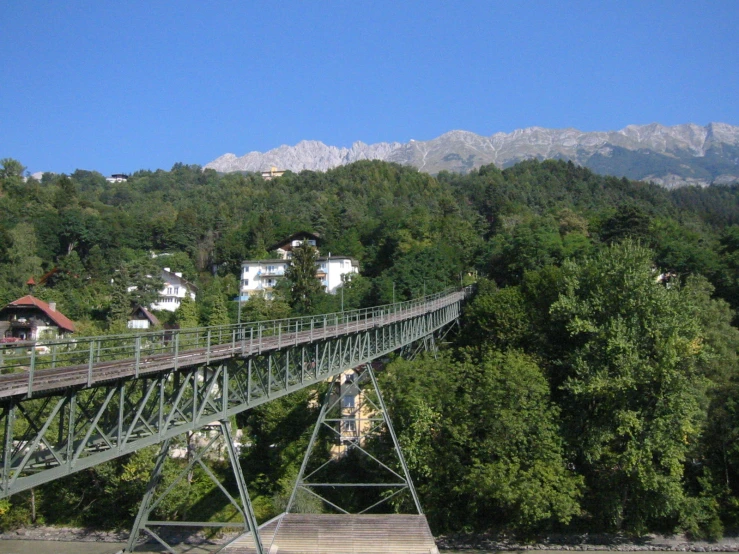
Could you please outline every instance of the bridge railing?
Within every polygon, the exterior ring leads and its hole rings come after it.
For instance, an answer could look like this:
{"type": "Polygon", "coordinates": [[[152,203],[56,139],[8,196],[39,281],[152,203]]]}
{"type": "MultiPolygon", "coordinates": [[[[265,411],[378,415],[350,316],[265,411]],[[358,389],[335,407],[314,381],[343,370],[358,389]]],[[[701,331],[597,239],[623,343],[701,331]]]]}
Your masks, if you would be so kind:
{"type": "Polygon", "coordinates": [[[88,366],[91,372],[93,367],[105,362],[130,360],[137,373],[142,361],[157,355],[167,355],[176,357],[186,351],[200,351],[208,360],[215,346],[244,344],[247,340],[250,346],[258,345],[260,350],[265,338],[270,338],[273,346],[277,337],[277,347],[289,346],[291,340],[318,340],[325,336],[348,333],[358,330],[370,320],[377,324],[405,318],[436,309],[449,303],[449,296],[460,292],[458,288],[448,290],[413,300],[368,308],[318,315],[208,327],[135,332],[125,334],[9,343],[0,345],[0,374],[29,373],[29,386],[36,371],[75,366],[88,366]]]}

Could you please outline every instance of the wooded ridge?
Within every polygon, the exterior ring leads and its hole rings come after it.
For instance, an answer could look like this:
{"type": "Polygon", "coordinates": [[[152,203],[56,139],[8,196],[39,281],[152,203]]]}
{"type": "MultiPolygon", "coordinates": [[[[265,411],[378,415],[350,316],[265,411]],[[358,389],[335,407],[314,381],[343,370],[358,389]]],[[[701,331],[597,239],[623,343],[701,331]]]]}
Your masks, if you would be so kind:
{"type": "MultiPolygon", "coordinates": [[[[269,258],[268,247],[300,230],[320,235],[322,252],[353,257],[361,273],[344,284],[343,296],[326,294],[320,287],[303,287],[299,296],[291,294],[301,271],[282,279],[272,300],[256,295],[242,305],[241,320],[257,320],[340,310],[378,305],[477,281],[477,293],[467,304],[460,329],[436,357],[390,360],[378,375],[425,511],[435,533],[498,530],[529,536],[544,532],[685,532],[695,537],[714,537],[739,528],[739,334],[735,312],[739,305],[739,186],[683,187],[672,191],[653,184],[599,175],[572,162],[527,160],[502,170],[491,163],[463,174],[442,171],[435,176],[396,163],[360,161],[323,172],[290,172],[266,182],[259,174],[226,173],[178,163],[169,171],[139,171],[114,184],[91,170],[24,180],[21,162],[5,158],[0,166],[0,306],[27,294],[29,276],[37,282],[33,294],[74,320],[78,336],[124,332],[133,307],[150,304],[162,285],[154,276],[165,266],[198,286],[196,301],[185,301],[175,313],[157,312],[161,323],[186,327],[236,322],[238,279],[242,260],[269,258]]],[[[316,418],[318,388],[287,396],[238,416],[233,423],[244,432],[243,468],[260,522],[278,514],[285,504],[316,418]]],[[[129,525],[145,487],[154,454],[145,450],[38,488],[33,495],[37,522],[115,528],[129,525]]],[[[184,519],[196,505],[199,517],[216,517],[224,508],[198,469],[156,515],[184,519]]],[[[12,528],[32,520],[30,491],[0,502],[0,529],[12,528]]],[[[379,456],[389,448],[388,438],[379,434],[366,447],[379,456]]],[[[339,464],[348,472],[364,469],[350,455],[339,464]]],[[[170,479],[180,461],[168,460],[164,480],[170,479]]],[[[304,502],[303,511],[322,511],[320,503],[304,502]]],[[[333,444],[326,438],[319,446],[328,452],[333,444]]]]}

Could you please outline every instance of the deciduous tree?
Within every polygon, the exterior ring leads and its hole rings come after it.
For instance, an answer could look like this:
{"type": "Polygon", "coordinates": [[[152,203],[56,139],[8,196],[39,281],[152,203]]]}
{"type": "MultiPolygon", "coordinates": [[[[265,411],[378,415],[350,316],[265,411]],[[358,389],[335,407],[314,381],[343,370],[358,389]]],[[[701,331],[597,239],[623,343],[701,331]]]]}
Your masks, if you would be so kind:
{"type": "Polygon", "coordinates": [[[570,448],[575,452],[576,467],[585,477],[590,493],[587,507],[600,525],[617,529],[624,527],[638,532],[679,519],[686,504],[683,482],[686,457],[699,435],[701,415],[700,401],[705,382],[698,369],[703,350],[700,324],[692,317],[691,299],[679,286],[660,283],[653,268],[651,252],[627,240],[583,261],[564,263],[564,288],[551,310],[556,322],[568,329],[570,343],[568,351],[560,362],[565,368],[563,408],[570,448]]]}

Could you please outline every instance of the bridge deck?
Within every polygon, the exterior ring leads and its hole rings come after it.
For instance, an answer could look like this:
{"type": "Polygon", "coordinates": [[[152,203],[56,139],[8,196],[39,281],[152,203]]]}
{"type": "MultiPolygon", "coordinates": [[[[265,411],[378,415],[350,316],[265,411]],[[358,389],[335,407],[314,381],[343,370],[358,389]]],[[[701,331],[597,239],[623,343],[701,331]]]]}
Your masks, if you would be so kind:
{"type": "MultiPolygon", "coordinates": [[[[260,527],[260,534],[265,552],[272,554],[439,554],[425,516],[421,515],[399,515],[286,514],[260,527]]],[[[229,544],[223,551],[228,554],[252,554],[256,552],[252,536],[248,533],[229,544]]]]}
{"type": "MultiPolygon", "coordinates": [[[[256,341],[254,334],[246,335],[246,327],[240,330],[229,328],[229,339],[226,343],[210,345],[206,348],[187,349],[177,353],[167,352],[134,358],[130,357],[109,361],[92,362],[69,366],[37,370],[30,376],[26,373],[0,375],[0,399],[28,394],[58,390],[70,387],[91,386],[127,377],[151,375],[179,367],[215,362],[238,356],[246,357],[280,349],[292,345],[305,344],[360,332],[406,320],[459,301],[464,293],[458,292],[423,303],[412,303],[409,307],[388,313],[367,313],[362,319],[346,320],[339,324],[328,324],[319,329],[289,331],[289,327],[278,336],[260,336],[256,341]]],[[[109,337],[96,337],[82,341],[105,341],[109,337]]]]}

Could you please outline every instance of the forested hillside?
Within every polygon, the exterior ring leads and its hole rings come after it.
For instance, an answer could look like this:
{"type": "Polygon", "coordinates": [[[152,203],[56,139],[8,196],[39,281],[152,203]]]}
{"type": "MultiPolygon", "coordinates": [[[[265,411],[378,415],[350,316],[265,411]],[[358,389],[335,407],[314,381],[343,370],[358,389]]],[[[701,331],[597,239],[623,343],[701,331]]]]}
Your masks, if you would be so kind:
{"type": "MultiPolygon", "coordinates": [[[[5,158],[0,171],[0,301],[2,305],[28,293],[26,281],[36,279],[34,295],[56,304],[86,335],[122,331],[132,306],[149,301],[158,288],[156,267],[169,267],[200,286],[195,304],[184,304],[168,323],[190,326],[235,322],[238,270],[243,259],[266,257],[269,245],[301,229],[321,234],[321,252],[353,256],[360,262],[361,275],[345,285],[344,306],[361,307],[414,297],[477,280],[477,294],[467,305],[461,329],[437,358],[392,361],[379,376],[433,531],[504,530],[527,534],[553,530],[645,532],[683,530],[698,536],[715,536],[739,526],[739,423],[736,310],[739,306],[739,187],[664,189],[653,185],[600,176],[566,161],[526,161],[502,171],[491,165],[464,175],[443,172],[434,177],[404,166],[373,161],[359,162],[322,173],[306,171],[266,181],[257,175],[227,174],[179,164],[170,171],[139,171],[122,183],[110,184],[99,173],[84,171],[24,181],[22,164],[5,158]]],[[[241,415],[236,421],[252,445],[243,452],[244,468],[260,519],[280,512],[316,415],[305,390],[241,415]]],[[[128,525],[135,511],[153,455],[146,450],[35,490],[37,517],[49,522],[105,526],[128,525]]],[[[242,320],[339,310],[338,298],[317,292],[310,305],[290,303],[289,283],[272,303],[257,298],[243,305],[242,320]]],[[[186,518],[185,499],[215,511],[196,474],[177,506],[161,506],[162,514],[186,518]]],[[[23,524],[31,519],[30,492],[0,506],[0,526],[23,524]]],[[[381,439],[371,448],[387,448],[381,439]]]]}

